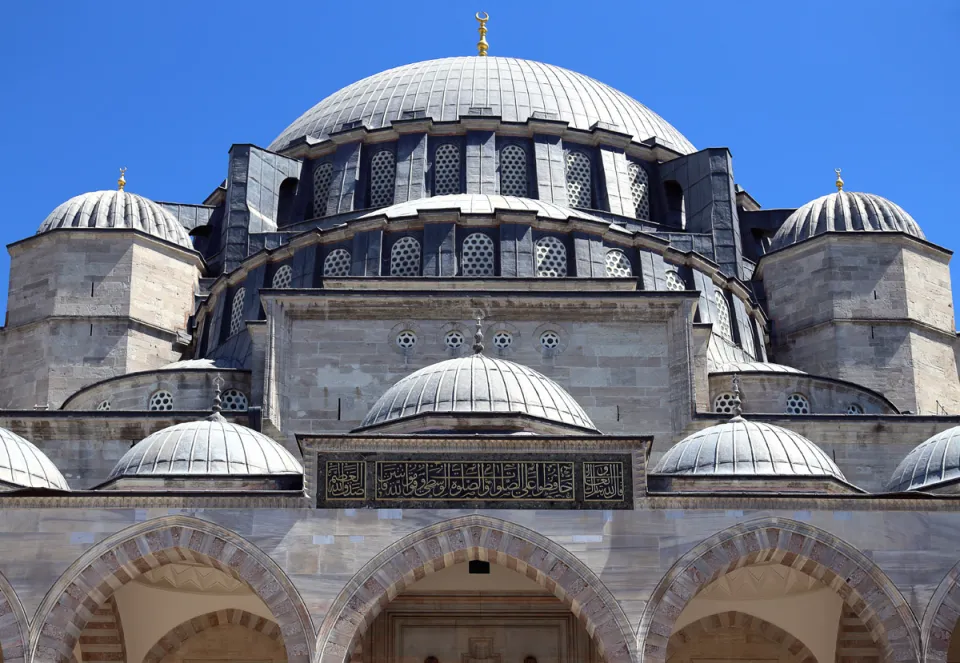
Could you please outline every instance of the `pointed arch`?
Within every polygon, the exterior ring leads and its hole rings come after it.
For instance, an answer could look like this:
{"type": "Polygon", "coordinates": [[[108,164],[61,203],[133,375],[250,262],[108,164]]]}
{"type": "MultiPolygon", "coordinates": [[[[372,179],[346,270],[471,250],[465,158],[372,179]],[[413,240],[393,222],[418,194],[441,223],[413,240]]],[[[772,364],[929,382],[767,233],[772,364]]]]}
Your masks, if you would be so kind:
{"type": "Polygon", "coordinates": [[[280,628],[275,622],[241,609],[224,609],[195,617],[185,621],[172,629],[157,641],[144,657],[143,663],[158,663],[168,654],[176,650],[192,637],[206,630],[219,626],[230,625],[238,625],[261,633],[283,645],[282,634],[280,628]]]}
{"type": "Polygon", "coordinates": [[[960,563],[957,563],[947,574],[936,588],[922,617],[921,634],[923,639],[924,661],[946,662],[951,639],[960,617],[960,563]]]}
{"type": "Polygon", "coordinates": [[[884,662],[919,662],[920,642],[918,626],[904,598],[885,574],[868,558],[842,539],[810,525],[779,517],[768,517],[741,523],[709,537],[679,559],[660,582],[648,602],[637,631],[637,646],[643,653],[643,663],[665,663],[668,643],[676,621],[685,606],[706,586],[729,571],[756,563],[772,561],[797,569],[817,579],[834,590],[861,620],[882,650],[884,662]]]}
{"type": "Polygon", "coordinates": [[[761,636],[771,643],[779,646],[783,652],[788,654],[793,663],[818,663],[817,659],[805,644],[783,629],[758,617],[735,611],[731,611],[706,616],[688,625],[670,636],[668,647],[668,658],[672,658],[677,650],[689,642],[696,642],[699,637],[732,628],[748,634],[761,636]]]}
{"type": "Polygon", "coordinates": [[[0,651],[3,663],[23,663],[26,659],[26,645],[28,641],[28,621],[22,605],[15,591],[4,575],[0,572],[0,651]]]}
{"type": "Polygon", "coordinates": [[[176,562],[202,562],[247,583],[271,611],[282,631],[288,659],[292,663],[308,663],[312,660],[314,631],[308,610],[296,589],[279,566],[260,549],[236,533],[206,521],[186,516],[169,516],[128,527],[92,547],[67,569],[44,598],[36,613],[30,646],[33,662],[62,663],[72,660],[74,645],[95,610],[118,589],[150,569],[176,562]]]}
{"type": "Polygon", "coordinates": [[[321,663],[348,663],[351,653],[368,627],[384,607],[400,592],[428,574],[459,563],[480,559],[499,564],[525,575],[555,595],[578,617],[607,663],[628,663],[637,659],[629,624],[619,604],[594,573],[581,561],[562,546],[523,526],[487,516],[472,515],[441,522],[412,533],[383,550],[362,568],[347,584],[331,607],[321,625],[316,644],[317,660],[321,663]]]}

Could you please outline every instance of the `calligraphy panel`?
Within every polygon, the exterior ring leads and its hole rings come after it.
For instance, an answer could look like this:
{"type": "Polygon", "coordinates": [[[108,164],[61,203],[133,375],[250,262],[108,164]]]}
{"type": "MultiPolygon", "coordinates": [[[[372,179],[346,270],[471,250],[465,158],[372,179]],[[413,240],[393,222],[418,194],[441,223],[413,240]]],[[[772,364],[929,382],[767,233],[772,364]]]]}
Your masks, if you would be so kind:
{"type": "Polygon", "coordinates": [[[529,454],[476,454],[432,453],[414,454],[380,453],[358,454],[320,452],[318,456],[318,507],[459,508],[613,509],[632,508],[632,465],[628,454],[545,454],[541,457],[529,454]]]}

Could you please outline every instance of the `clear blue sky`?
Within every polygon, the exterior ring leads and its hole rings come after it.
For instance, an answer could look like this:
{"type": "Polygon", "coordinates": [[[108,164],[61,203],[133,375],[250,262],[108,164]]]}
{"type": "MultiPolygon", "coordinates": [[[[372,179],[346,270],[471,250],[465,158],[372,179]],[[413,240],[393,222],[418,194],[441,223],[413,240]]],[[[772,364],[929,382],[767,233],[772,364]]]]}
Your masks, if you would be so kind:
{"type": "MultiPolygon", "coordinates": [[[[6,5],[0,29],[0,122],[2,218],[0,237],[4,245],[30,235],[57,204],[82,192],[115,187],[118,166],[128,166],[128,189],[157,200],[199,202],[225,178],[229,145],[250,142],[265,146],[302,112],[340,87],[378,71],[416,60],[475,53],[477,9],[490,12],[490,54],[536,59],[576,70],[625,91],[665,117],[698,147],[729,146],[738,182],[765,207],[794,207],[833,190],[834,167],[842,167],[848,189],[875,193],[892,199],[911,213],[934,243],[960,250],[957,173],[960,154],[960,1],[924,1],[652,1],[596,2],[489,0],[402,3],[297,1],[31,2],[6,5]]],[[[8,257],[0,257],[0,310],[5,309],[8,257]]],[[[960,295],[960,257],[952,272],[960,295]]]]}

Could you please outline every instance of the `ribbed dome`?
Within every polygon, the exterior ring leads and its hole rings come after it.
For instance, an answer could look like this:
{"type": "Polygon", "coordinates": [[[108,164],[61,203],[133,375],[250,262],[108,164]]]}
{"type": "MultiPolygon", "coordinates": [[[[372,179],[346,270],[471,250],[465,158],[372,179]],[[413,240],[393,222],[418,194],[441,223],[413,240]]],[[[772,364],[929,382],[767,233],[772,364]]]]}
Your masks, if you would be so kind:
{"type": "Polygon", "coordinates": [[[948,480],[960,478],[960,426],[938,433],[913,449],[896,468],[887,486],[889,492],[901,492],[911,490],[920,490],[948,480]]]}
{"type": "Polygon", "coordinates": [[[370,218],[384,215],[391,219],[410,217],[424,211],[447,210],[457,209],[463,214],[480,214],[491,215],[497,210],[533,212],[540,218],[564,221],[574,218],[609,224],[610,222],[594,215],[540,200],[510,196],[479,194],[455,194],[416,199],[397,204],[367,213],[359,218],[370,218]]]}
{"type": "Polygon", "coordinates": [[[158,204],[144,197],[123,191],[112,190],[86,193],[70,199],[59,206],[47,217],[38,229],[37,235],[56,229],[127,229],[138,230],[189,249],[193,249],[193,244],[185,228],[168,212],[158,204]]]}
{"type": "Polygon", "coordinates": [[[342,129],[344,124],[360,122],[372,129],[390,126],[392,120],[428,117],[436,121],[456,121],[463,115],[494,115],[511,122],[523,122],[534,117],[568,122],[572,128],[587,130],[598,121],[610,125],[611,129],[631,135],[636,142],[655,136],[659,142],[683,153],[695,152],[695,148],[673,127],[655,113],[627,95],[591,78],[559,67],[523,59],[475,56],[446,58],[413,63],[378,73],[350,85],[327,97],[296,120],[271,144],[270,149],[277,150],[304,136],[322,137],[342,129]]]}
{"type": "Polygon", "coordinates": [[[596,430],[593,423],[580,406],[564,389],[545,376],[527,367],[505,360],[488,358],[480,353],[444,361],[423,368],[401,379],[381,396],[362,422],[362,428],[425,413],[467,413],[488,412],[519,413],[563,424],[596,430]]]}
{"type": "Polygon", "coordinates": [[[143,476],[198,476],[303,474],[303,469],[298,460],[274,440],[251,429],[228,422],[219,413],[202,420],[178,424],[153,433],[130,449],[120,460],[108,478],[143,476]]]}
{"type": "Polygon", "coordinates": [[[704,429],[683,439],[666,452],[653,472],[658,474],[697,475],[788,475],[831,476],[845,481],[843,474],[831,459],[811,441],[796,433],[777,426],[749,421],[736,417],[730,421],[704,429]]]}
{"type": "Polygon", "coordinates": [[[32,488],[47,488],[61,490],[70,490],[66,480],[49,458],[29,441],[5,429],[0,428],[0,480],[14,485],[32,488]]]}
{"type": "Polygon", "coordinates": [[[912,217],[896,204],[879,196],[866,193],[839,191],[819,198],[804,205],[789,216],[772,239],[770,250],[777,250],[827,232],[836,231],[852,232],[861,231],[902,232],[924,240],[924,234],[912,217]]]}
{"type": "Polygon", "coordinates": [[[769,372],[799,374],[806,374],[802,371],[790,366],[767,362],[730,362],[721,365],[710,373],[716,373],[739,372],[743,373],[752,372],[769,372]]]}

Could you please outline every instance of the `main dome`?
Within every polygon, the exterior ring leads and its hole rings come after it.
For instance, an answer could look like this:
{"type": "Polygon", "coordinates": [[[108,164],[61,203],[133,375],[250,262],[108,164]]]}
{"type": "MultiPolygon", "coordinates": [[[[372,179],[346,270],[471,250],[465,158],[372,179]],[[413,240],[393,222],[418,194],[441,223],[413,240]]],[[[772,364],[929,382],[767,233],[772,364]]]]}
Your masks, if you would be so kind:
{"type": "Polygon", "coordinates": [[[386,127],[398,119],[429,117],[436,121],[456,121],[463,115],[495,115],[505,121],[522,122],[532,118],[566,121],[573,128],[587,130],[598,121],[614,130],[631,135],[636,142],[654,137],[658,142],[684,154],[694,152],[694,146],[664,119],[631,97],[591,78],[562,68],[534,61],[512,58],[471,56],[431,60],[405,65],[367,77],[330,95],[298,118],[270,145],[270,150],[277,150],[304,136],[323,137],[339,130],[346,124],[361,122],[370,129],[386,127]]]}

